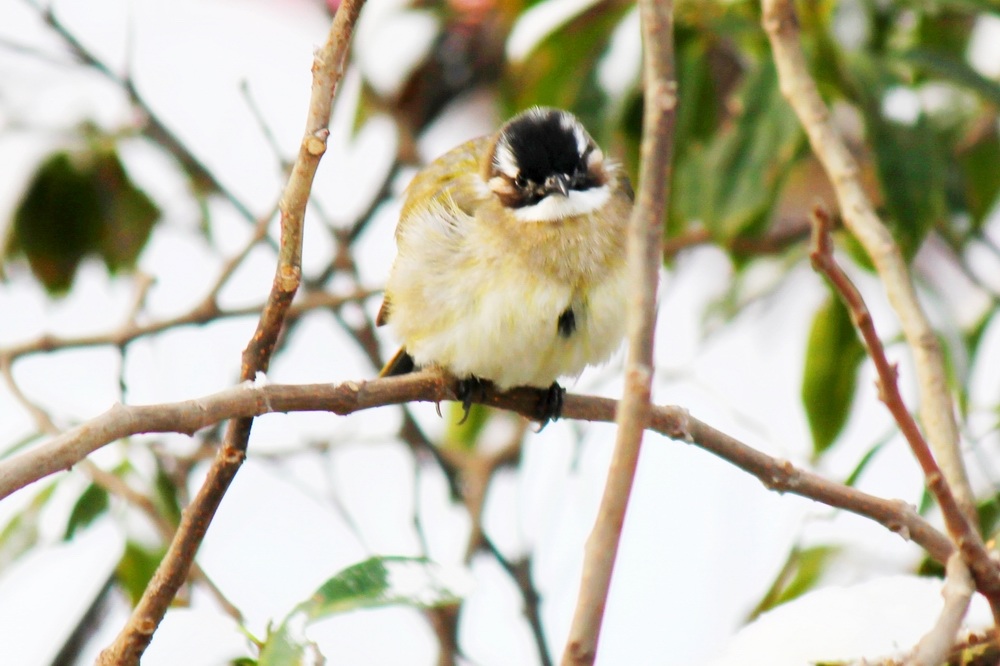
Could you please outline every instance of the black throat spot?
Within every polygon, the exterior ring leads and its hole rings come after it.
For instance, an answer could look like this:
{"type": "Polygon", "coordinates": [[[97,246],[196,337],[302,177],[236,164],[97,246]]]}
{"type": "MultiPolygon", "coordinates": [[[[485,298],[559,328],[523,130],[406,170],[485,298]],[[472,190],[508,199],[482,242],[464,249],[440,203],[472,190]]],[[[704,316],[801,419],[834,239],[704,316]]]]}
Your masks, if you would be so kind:
{"type": "Polygon", "coordinates": [[[572,307],[569,307],[561,313],[557,322],[557,329],[560,336],[567,339],[576,331],[576,320],[572,307]]]}

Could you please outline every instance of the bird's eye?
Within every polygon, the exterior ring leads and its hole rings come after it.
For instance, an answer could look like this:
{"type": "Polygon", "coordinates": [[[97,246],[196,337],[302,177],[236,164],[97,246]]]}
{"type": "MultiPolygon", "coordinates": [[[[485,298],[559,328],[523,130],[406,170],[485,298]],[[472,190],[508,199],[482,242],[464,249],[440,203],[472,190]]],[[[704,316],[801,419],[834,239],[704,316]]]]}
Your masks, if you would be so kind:
{"type": "Polygon", "coordinates": [[[523,189],[527,187],[528,181],[526,177],[519,173],[514,179],[514,183],[517,188],[523,189]]]}

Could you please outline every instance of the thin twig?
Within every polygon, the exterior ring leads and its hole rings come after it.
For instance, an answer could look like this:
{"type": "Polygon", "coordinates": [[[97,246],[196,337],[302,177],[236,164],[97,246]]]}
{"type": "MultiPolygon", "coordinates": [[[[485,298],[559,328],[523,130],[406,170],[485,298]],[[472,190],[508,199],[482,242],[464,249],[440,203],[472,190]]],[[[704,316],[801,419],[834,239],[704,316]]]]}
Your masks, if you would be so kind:
{"type": "Polygon", "coordinates": [[[596,656],[600,630],[627,506],[633,483],[643,434],[649,413],[653,366],[656,296],[662,257],[663,221],[667,207],[669,175],[673,149],[673,132],[677,95],[673,56],[673,6],[671,0],[639,0],[644,46],[644,113],[639,184],[636,203],[629,223],[628,254],[632,298],[628,305],[628,354],[625,367],[625,387],[617,419],[617,437],[605,487],[595,524],[586,544],[580,593],[561,663],[565,666],[592,664],[596,656]]]}
{"type": "MultiPolygon", "coordinates": [[[[133,406],[117,405],[98,416],[24,452],[0,462],[0,500],[28,484],[71,467],[101,447],[125,437],[154,432],[191,434],[229,419],[302,411],[324,411],[344,415],[367,409],[416,401],[435,403],[455,399],[455,380],[430,369],[403,376],[337,384],[277,385],[245,383],[205,397],[180,402],[133,406]]],[[[647,428],[667,437],[694,444],[758,478],[771,491],[795,494],[872,519],[897,534],[922,546],[936,560],[944,564],[955,549],[950,540],[917,514],[915,508],[899,500],[887,500],[829,480],[754,449],[691,416],[685,409],[669,406],[651,407],[647,428]]],[[[614,399],[569,394],[564,398],[564,419],[613,423],[619,402],[614,399]]],[[[538,390],[522,388],[500,393],[486,386],[482,403],[531,417],[537,413],[538,390]]]]}
{"type": "MultiPolygon", "coordinates": [[[[175,532],[175,527],[167,520],[149,497],[135,489],[118,476],[102,469],[87,458],[77,464],[96,485],[140,510],[150,520],[165,543],[169,543],[175,532]]],[[[215,600],[221,609],[238,623],[243,623],[243,614],[225,595],[222,591],[196,562],[191,566],[191,579],[203,586],[215,600]]]]}
{"type": "MultiPolygon", "coordinates": [[[[966,519],[940,469],[912,414],[908,411],[898,388],[897,367],[889,363],[868,309],[859,291],[834,259],[832,239],[829,230],[829,216],[818,206],[813,213],[814,224],[813,247],[810,255],[814,267],[828,278],[845,304],[871,358],[876,368],[879,399],[886,405],[907,441],[924,474],[928,486],[941,508],[947,530],[960,549],[969,567],[980,573],[983,580],[991,578],[997,580],[1000,575],[997,565],[990,556],[978,534],[966,519]]],[[[994,617],[1000,623],[1000,587],[984,590],[993,610],[994,617]]]]}
{"type": "Polygon", "coordinates": [[[975,588],[969,570],[957,551],[947,560],[945,581],[941,593],[944,598],[944,605],[935,626],[918,643],[913,652],[905,662],[905,666],[936,666],[945,663],[954,646],[962,622],[967,612],[975,588]]]}
{"type": "Polygon", "coordinates": [[[516,560],[508,560],[490,538],[484,535],[483,544],[509,576],[518,588],[524,602],[523,612],[528,623],[538,650],[540,666],[551,666],[553,662],[549,654],[544,626],[541,617],[540,607],[541,603],[540,595],[534,585],[531,574],[532,566],[532,561],[530,557],[523,557],[516,560]]]}
{"type": "Polygon", "coordinates": [[[972,525],[976,519],[975,502],[959,448],[959,435],[939,341],[919,303],[907,265],[891,234],[879,218],[860,181],[858,165],[832,121],[828,110],[808,69],[800,40],[800,32],[793,0],[762,0],[763,24],[770,41],[782,91],[807,133],[813,150],[825,169],[833,186],[845,227],[859,240],[875,265],[889,300],[899,319],[903,333],[913,353],[920,392],[920,415],[936,459],[964,514],[972,525]]]}
{"type": "MultiPolygon", "coordinates": [[[[312,90],[304,136],[279,205],[281,213],[281,237],[276,271],[271,290],[254,334],[243,355],[241,378],[248,380],[267,370],[276,342],[301,279],[302,230],[305,211],[313,179],[321,157],[325,151],[334,93],[342,77],[353,30],[364,0],[345,0],[338,8],[325,44],[314,56],[312,90]]],[[[184,511],[173,541],[128,622],[110,647],[104,650],[97,661],[101,666],[137,664],[178,589],[187,576],[197,550],[222,499],[244,459],[253,417],[243,417],[230,422],[223,442],[203,484],[192,502],[184,511]]]]}
{"type": "MultiPolygon", "coordinates": [[[[107,78],[122,89],[128,96],[131,103],[145,115],[146,122],[140,131],[170,153],[182,164],[189,175],[196,180],[206,183],[214,190],[218,192],[248,221],[254,221],[255,217],[250,208],[219,180],[176,136],[159,117],[138,91],[130,77],[119,75],[95,54],[86,47],[57,17],[51,4],[47,7],[43,7],[34,0],[24,0],[38,12],[46,23],[64,42],[78,60],[107,78]]],[[[126,48],[127,54],[131,51],[127,43],[126,48]]]]}
{"type": "MultiPolygon", "coordinates": [[[[129,319],[116,330],[90,335],[68,337],[44,335],[29,341],[0,349],[0,362],[12,362],[24,356],[70,349],[108,346],[117,347],[125,346],[137,339],[184,326],[207,324],[218,320],[259,315],[263,310],[265,304],[260,304],[228,309],[215,309],[207,299],[182,315],[144,324],[136,324],[129,319]]],[[[338,296],[325,292],[318,291],[305,293],[295,300],[287,312],[287,320],[294,320],[313,310],[338,307],[347,302],[363,301],[375,292],[364,291],[344,296],[338,296]]]]}
{"type": "MultiPolygon", "coordinates": [[[[88,459],[83,459],[77,463],[84,473],[97,485],[109,493],[119,497],[145,514],[156,528],[164,542],[169,542],[174,533],[174,528],[150,499],[144,494],[132,488],[123,479],[102,469],[88,459]]],[[[24,393],[14,379],[10,363],[7,359],[0,358],[0,369],[9,389],[15,398],[33,417],[39,430],[52,436],[58,435],[60,431],[47,411],[32,400],[24,393]]],[[[196,563],[192,568],[192,577],[203,585],[214,598],[223,610],[238,622],[242,622],[242,613],[228,599],[200,567],[196,563]]]]}

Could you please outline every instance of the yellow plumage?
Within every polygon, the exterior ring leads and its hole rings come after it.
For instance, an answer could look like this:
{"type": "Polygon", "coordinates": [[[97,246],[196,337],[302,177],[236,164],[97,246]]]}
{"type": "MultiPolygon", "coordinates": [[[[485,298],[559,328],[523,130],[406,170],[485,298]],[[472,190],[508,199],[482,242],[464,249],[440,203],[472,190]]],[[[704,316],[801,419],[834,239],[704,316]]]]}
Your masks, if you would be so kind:
{"type": "Polygon", "coordinates": [[[632,203],[628,182],[618,165],[600,162],[602,186],[582,192],[570,192],[569,198],[547,197],[540,211],[554,216],[541,222],[520,220],[496,193],[496,181],[491,181],[489,157],[498,137],[482,137],[455,148],[419,172],[408,187],[396,234],[398,252],[388,280],[379,323],[389,323],[417,367],[440,366],[460,378],[474,377],[491,380],[501,389],[522,385],[547,388],[560,376],[577,376],[587,365],[605,362],[618,347],[623,336],[626,291],[625,230],[632,203]],[[595,210],[576,215],[578,209],[596,206],[595,210]]]}

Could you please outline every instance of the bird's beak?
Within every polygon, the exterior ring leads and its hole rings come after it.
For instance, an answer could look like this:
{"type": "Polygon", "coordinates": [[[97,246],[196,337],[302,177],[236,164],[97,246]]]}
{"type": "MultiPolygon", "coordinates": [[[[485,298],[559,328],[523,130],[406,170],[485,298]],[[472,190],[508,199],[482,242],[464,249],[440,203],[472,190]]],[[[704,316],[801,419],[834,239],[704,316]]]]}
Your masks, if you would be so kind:
{"type": "Polygon", "coordinates": [[[558,193],[564,197],[568,196],[569,190],[569,180],[567,176],[563,174],[557,174],[549,177],[546,181],[545,186],[547,192],[554,193],[558,193]]]}

